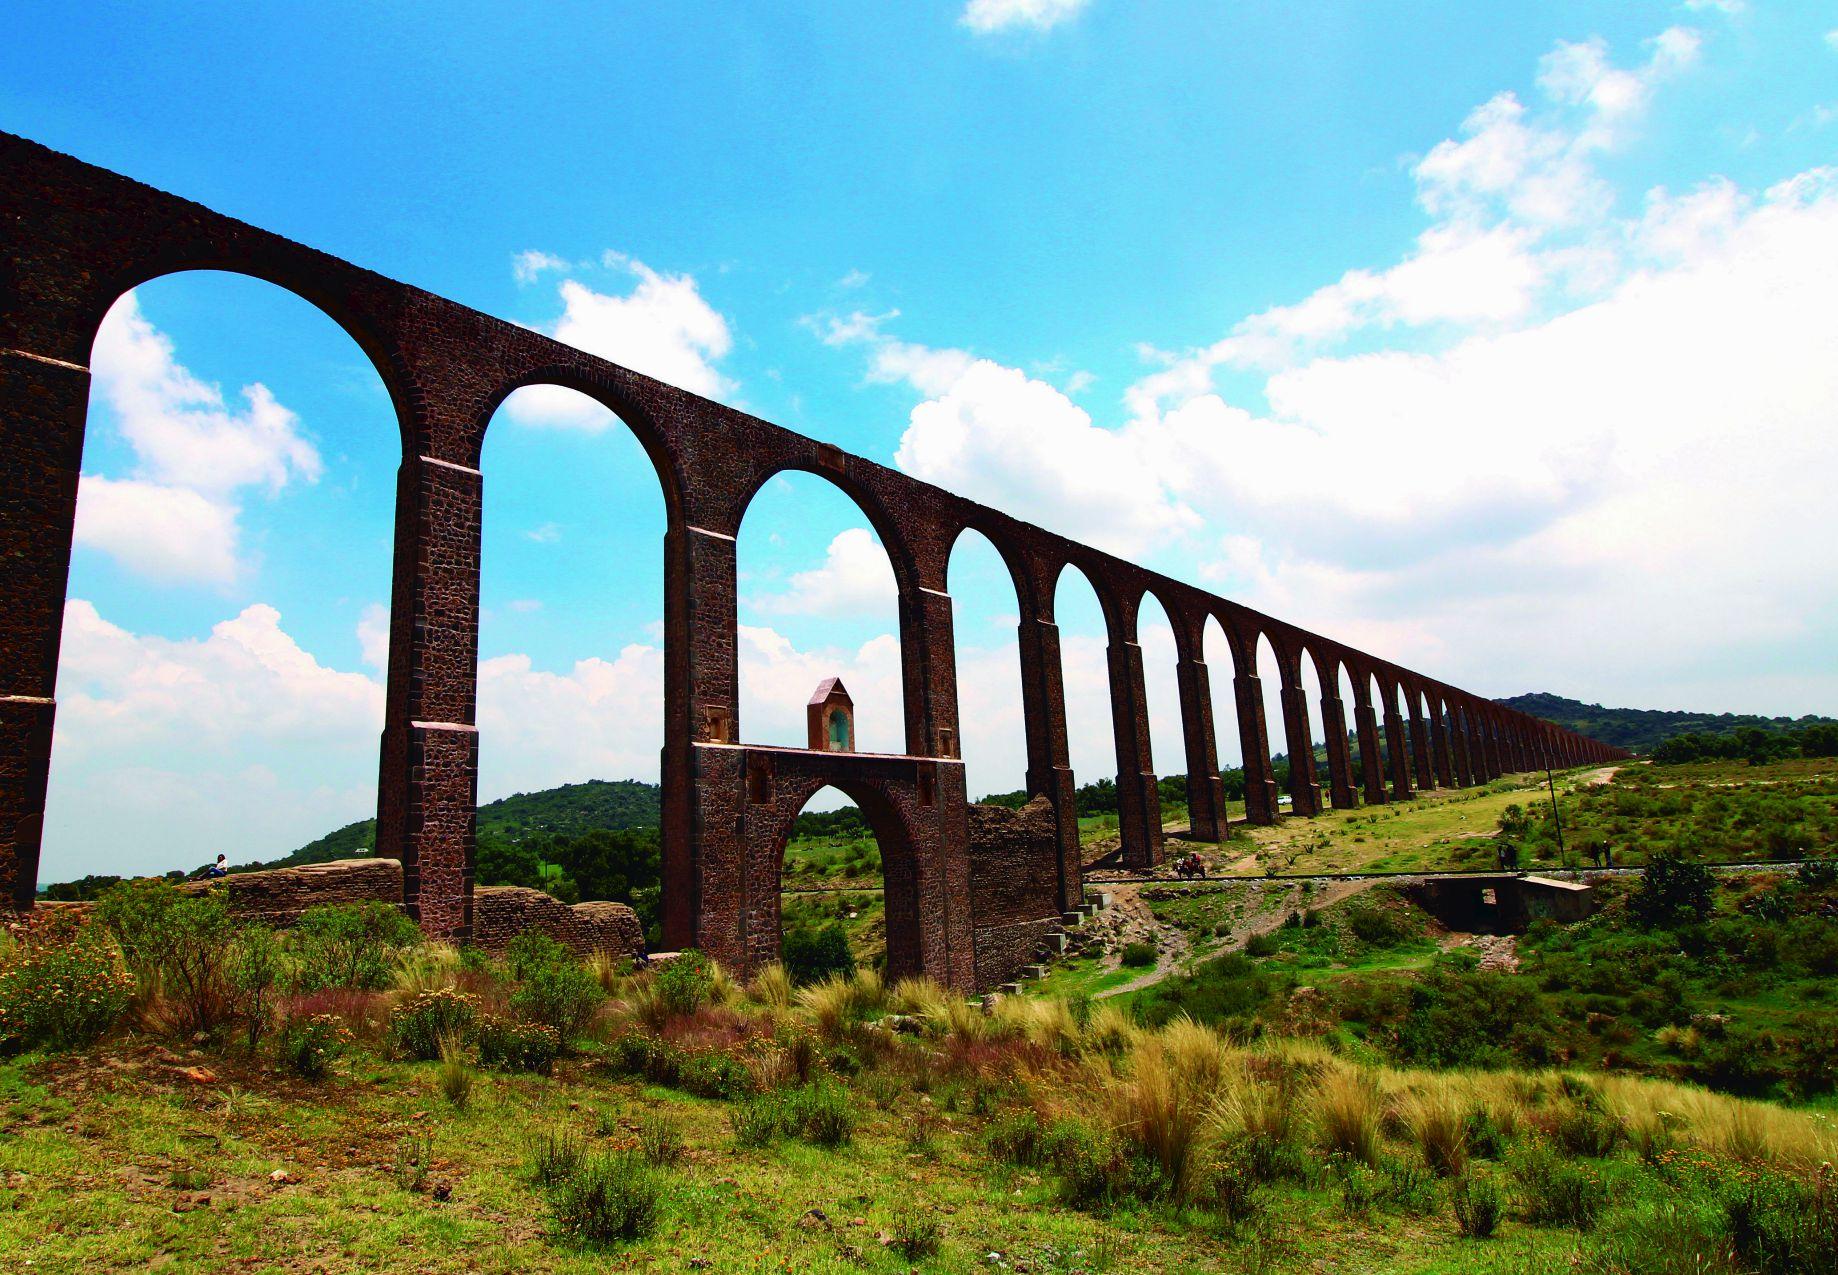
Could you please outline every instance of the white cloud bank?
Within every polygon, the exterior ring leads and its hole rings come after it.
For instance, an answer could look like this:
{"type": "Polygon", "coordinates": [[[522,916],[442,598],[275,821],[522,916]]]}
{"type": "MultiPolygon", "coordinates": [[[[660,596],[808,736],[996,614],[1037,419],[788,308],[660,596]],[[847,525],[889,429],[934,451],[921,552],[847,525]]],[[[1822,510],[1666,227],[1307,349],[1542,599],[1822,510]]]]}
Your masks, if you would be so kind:
{"type": "Polygon", "coordinates": [[[132,291],[112,306],[99,330],[92,355],[93,392],[136,457],[132,475],[123,478],[87,472],[80,477],[75,543],[108,554],[130,570],[162,583],[227,585],[239,576],[239,491],[253,487],[274,495],[294,479],[316,482],[323,468],[318,452],[301,431],[298,418],[259,383],[243,387],[241,408],[231,408],[219,387],[200,380],[178,361],[172,341],[145,318],[132,291]]]}
{"type": "Polygon", "coordinates": [[[1602,40],[1560,44],[1541,64],[1536,108],[1499,94],[1415,165],[1417,198],[1430,223],[1402,262],[1349,272],[1301,301],[1247,318],[1211,347],[1153,357],[1162,365],[1125,394],[1125,425],[1104,429],[1055,387],[967,352],[901,342],[884,330],[895,315],[854,314],[814,325],[827,343],[867,348],[871,380],[906,380],[921,396],[895,456],[904,470],[1121,553],[1148,553],[1179,536],[1209,581],[1240,600],[1494,694],[1546,687],[1623,702],[1801,712],[1835,707],[1838,677],[1817,655],[1838,640],[1829,600],[1838,584],[1838,538],[1830,534],[1831,423],[1837,419],[1838,174],[1818,168],[1756,192],[1714,177],[1681,194],[1655,188],[1628,214],[1598,169],[1598,157],[1634,144],[1663,87],[1702,59],[1700,35],[1676,27],[1651,40],[1635,66],[1615,67],[1602,40]],[[1262,369],[1262,404],[1249,405],[1215,388],[1216,368],[1262,369]]]}
{"type": "Polygon", "coordinates": [[[1090,0],[970,0],[960,15],[959,23],[978,35],[989,35],[1017,29],[1045,31],[1074,17],[1086,7],[1090,0]]]}
{"type": "MultiPolygon", "coordinates": [[[[557,285],[563,314],[542,329],[561,342],[683,389],[714,399],[726,398],[737,387],[715,366],[733,347],[728,321],[702,297],[693,276],[661,274],[638,260],[609,252],[602,264],[629,274],[635,281],[629,293],[602,293],[570,276],[557,285]]],[[[599,431],[613,422],[612,414],[578,393],[553,386],[532,386],[519,391],[506,401],[511,417],[523,424],[599,431]]],[[[534,249],[517,255],[512,268],[520,282],[533,283],[544,273],[569,271],[570,263],[534,249]]]]}

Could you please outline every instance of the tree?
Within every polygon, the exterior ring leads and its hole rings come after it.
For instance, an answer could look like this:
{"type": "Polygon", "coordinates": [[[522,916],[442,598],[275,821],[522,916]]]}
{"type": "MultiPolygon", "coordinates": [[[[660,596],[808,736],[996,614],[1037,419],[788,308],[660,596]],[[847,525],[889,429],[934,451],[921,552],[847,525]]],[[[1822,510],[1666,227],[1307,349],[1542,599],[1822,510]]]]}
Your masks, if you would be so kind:
{"type": "Polygon", "coordinates": [[[1701,923],[1707,919],[1712,909],[1716,884],[1714,874],[1702,862],[1686,859],[1675,850],[1666,850],[1653,856],[1644,870],[1641,883],[1630,899],[1630,907],[1636,917],[1648,926],[1658,928],[1701,923]]]}
{"type": "Polygon", "coordinates": [[[597,829],[555,844],[554,861],[575,883],[582,899],[632,903],[633,891],[656,884],[660,878],[660,850],[656,829],[645,828],[626,830],[597,829]]]}

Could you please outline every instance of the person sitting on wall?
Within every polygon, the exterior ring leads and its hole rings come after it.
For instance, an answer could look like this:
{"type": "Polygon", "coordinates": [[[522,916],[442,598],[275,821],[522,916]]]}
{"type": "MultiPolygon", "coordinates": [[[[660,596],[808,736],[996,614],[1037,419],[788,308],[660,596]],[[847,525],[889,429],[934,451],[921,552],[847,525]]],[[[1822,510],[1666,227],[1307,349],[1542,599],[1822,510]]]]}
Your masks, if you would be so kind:
{"type": "Polygon", "coordinates": [[[209,878],[220,878],[228,875],[227,854],[219,853],[215,862],[207,870],[205,875],[209,878]]]}

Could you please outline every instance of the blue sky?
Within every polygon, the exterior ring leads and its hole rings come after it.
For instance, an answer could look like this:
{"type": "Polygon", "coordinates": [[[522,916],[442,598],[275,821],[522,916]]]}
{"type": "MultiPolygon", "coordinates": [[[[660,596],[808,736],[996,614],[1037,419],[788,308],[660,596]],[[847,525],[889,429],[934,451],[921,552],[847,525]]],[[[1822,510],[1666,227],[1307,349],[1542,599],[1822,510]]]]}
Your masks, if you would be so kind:
{"type": "MultiPolygon", "coordinates": [[[[501,6],[15,6],[0,64],[4,127],[915,473],[1491,695],[1546,688],[1611,703],[1786,713],[1838,711],[1838,557],[1826,493],[1838,405],[1838,6],[1764,3],[1132,4],[1106,0],[974,0],[970,3],[545,6],[536,19],[501,6]]],[[[118,308],[97,346],[44,875],[281,852],[373,807],[396,428],[379,383],[354,345],[309,305],[247,279],[192,274],[151,282],[118,308]]],[[[662,504],[624,427],[568,397],[529,391],[506,405],[489,438],[481,687],[482,797],[592,776],[656,776],[662,504]]],[[[856,512],[815,477],[773,483],[742,528],[743,735],[796,743],[803,697],[820,676],[841,672],[857,695],[865,747],[900,739],[892,579],[856,512]]],[[[953,564],[972,789],[1015,787],[1022,767],[1010,595],[988,548],[970,543],[953,564]]],[[[1063,602],[1076,769],[1085,778],[1112,768],[1097,609],[1074,578],[1063,602]]],[[[1157,767],[1182,769],[1167,634],[1146,633],[1157,767]]],[[[1222,694],[1222,752],[1238,751],[1222,694]]]]}

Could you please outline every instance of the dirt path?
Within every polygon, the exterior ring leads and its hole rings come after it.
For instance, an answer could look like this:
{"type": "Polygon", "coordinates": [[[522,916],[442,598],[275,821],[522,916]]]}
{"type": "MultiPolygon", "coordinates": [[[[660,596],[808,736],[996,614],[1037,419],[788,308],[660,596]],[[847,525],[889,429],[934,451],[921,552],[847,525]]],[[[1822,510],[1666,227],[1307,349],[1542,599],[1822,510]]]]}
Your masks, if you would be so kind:
{"type": "MultiPolygon", "coordinates": [[[[1158,960],[1153,968],[1119,986],[1096,993],[1093,999],[1104,999],[1133,992],[1161,982],[1178,969],[1195,950],[1186,932],[1174,926],[1166,926],[1156,919],[1147,901],[1140,896],[1144,884],[1119,884],[1106,887],[1113,895],[1112,911],[1119,915],[1119,933],[1130,935],[1126,940],[1155,942],[1158,960]]],[[[1197,953],[1205,959],[1242,948],[1253,936],[1277,930],[1306,898],[1307,908],[1328,907],[1379,883],[1372,879],[1335,882],[1304,896],[1299,885],[1277,886],[1273,900],[1260,897],[1258,908],[1244,923],[1235,926],[1227,937],[1197,953]]],[[[1232,885],[1262,895],[1269,888],[1266,882],[1248,880],[1242,886],[1232,885]]]]}

